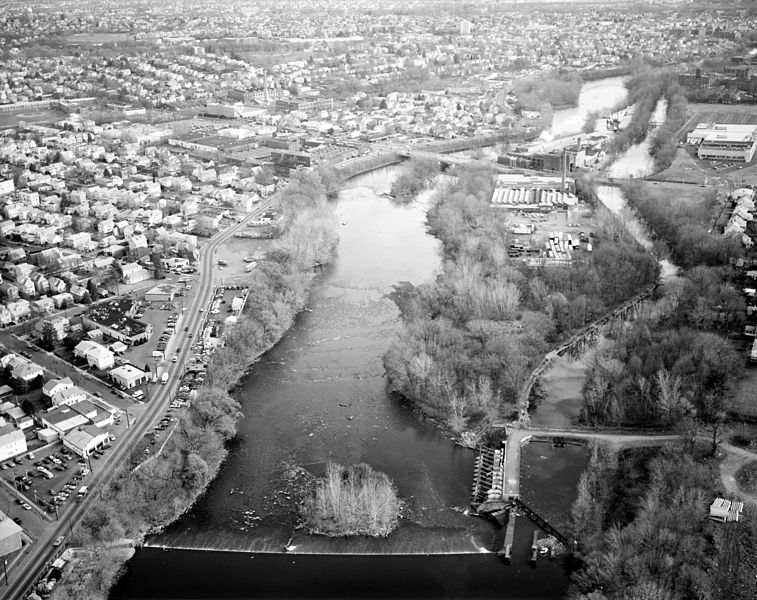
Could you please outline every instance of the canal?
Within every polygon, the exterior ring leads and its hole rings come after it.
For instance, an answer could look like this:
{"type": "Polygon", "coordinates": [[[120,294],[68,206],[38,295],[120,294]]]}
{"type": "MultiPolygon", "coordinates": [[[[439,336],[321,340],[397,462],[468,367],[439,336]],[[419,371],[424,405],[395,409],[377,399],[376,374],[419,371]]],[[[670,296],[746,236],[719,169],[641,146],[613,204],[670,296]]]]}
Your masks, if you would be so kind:
{"type": "MultiPolygon", "coordinates": [[[[512,566],[505,567],[490,550],[496,533],[490,523],[463,514],[469,502],[473,452],[455,445],[430,424],[420,422],[406,404],[387,392],[382,357],[397,327],[397,309],[386,296],[396,282],[408,281],[417,284],[432,281],[441,268],[440,244],[426,232],[425,216],[430,200],[426,193],[410,206],[396,206],[385,195],[398,168],[388,168],[352,179],[342,192],[337,206],[340,240],[336,259],[314,288],[308,313],[303,313],[278,345],[255,364],[234,391],[245,415],[226,463],[207,491],[184,517],[138,550],[110,597],[114,599],[141,598],[364,597],[427,596],[452,597],[559,598],[566,592],[568,580],[563,562],[544,560],[533,570],[527,562],[533,524],[519,518],[512,566]],[[302,469],[319,476],[328,462],[366,462],[391,476],[408,506],[399,528],[385,540],[332,540],[307,536],[295,529],[297,486],[302,469]]],[[[537,443],[524,447],[521,488],[524,499],[559,526],[566,526],[579,474],[586,465],[586,449],[576,447],[557,448],[537,443]]],[[[556,110],[553,126],[564,127],[579,117],[556,110]]],[[[606,101],[608,91],[597,94],[602,82],[591,82],[583,86],[606,101]]],[[[624,78],[612,78],[612,89],[622,98],[624,78]]]]}

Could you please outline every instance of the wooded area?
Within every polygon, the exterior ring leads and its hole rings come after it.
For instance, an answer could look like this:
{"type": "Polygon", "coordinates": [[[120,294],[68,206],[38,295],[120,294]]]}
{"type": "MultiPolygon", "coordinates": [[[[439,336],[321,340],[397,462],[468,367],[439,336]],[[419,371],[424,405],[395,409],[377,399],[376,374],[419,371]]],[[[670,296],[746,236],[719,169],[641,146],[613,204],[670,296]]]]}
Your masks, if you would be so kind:
{"type": "Polygon", "coordinates": [[[390,193],[397,202],[402,203],[410,203],[424,189],[426,189],[440,171],[440,167],[438,162],[434,160],[411,159],[402,166],[400,174],[392,181],[390,193]]]}
{"type": "Polygon", "coordinates": [[[520,389],[534,366],[553,345],[656,280],[656,262],[627,233],[609,212],[597,207],[600,223],[592,253],[575,254],[572,264],[563,266],[528,266],[524,261],[507,257],[511,236],[501,212],[488,204],[494,178],[488,170],[467,169],[460,172],[452,184],[439,186],[428,220],[430,229],[442,242],[445,256],[444,271],[433,284],[416,286],[406,283],[395,287],[392,297],[400,309],[402,322],[396,339],[383,358],[392,387],[415,404],[423,414],[436,420],[452,433],[477,438],[493,420],[513,416],[520,389]]]}
{"type": "Polygon", "coordinates": [[[662,295],[651,309],[637,320],[611,330],[608,334],[611,343],[596,353],[585,383],[582,422],[593,425],[638,425],[694,428],[697,422],[721,422],[731,405],[736,384],[743,374],[744,362],[733,343],[725,334],[732,330],[741,330],[745,317],[745,301],[733,282],[733,273],[728,261],[742,252],[737,239],[709,233],[706,228],[712,219],[716,195],[710,195],[697,202],[672,199],[653,192],[648,184],[636,182],[623,188],[628,203],[649,226],[661,252],[670,254],[672,260],[682,268],[680,275],[662,288],[662,295]]]}
{"type": "Polygon", "coordinates": [[[721,600],[750,600],[757,592],[753,564],[750,559],[754,552],[755,530],[749,523],[718,524],[708,519],[710,502],[721,492],[716,460],[702,458],[693,447],[664,449],[629,449],[617,455],[605,448],[593,447],[589,466],[580,479],[578,497],[572,508],[573,533],[580,539],[580,568],[572,577],[570,600],[721,600]]]}

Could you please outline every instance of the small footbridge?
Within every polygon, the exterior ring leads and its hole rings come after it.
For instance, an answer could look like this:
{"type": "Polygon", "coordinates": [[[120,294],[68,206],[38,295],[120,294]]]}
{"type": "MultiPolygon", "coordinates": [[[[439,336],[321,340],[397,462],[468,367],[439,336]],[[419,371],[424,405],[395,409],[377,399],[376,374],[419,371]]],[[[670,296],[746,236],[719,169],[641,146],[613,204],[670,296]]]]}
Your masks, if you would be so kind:
{"type": "Polygon", "coordinates": [[[506,527],[504,538],[497,538],[498,552],[507,563],[510,559],[514,534],[516,512],[529,518],[548,534],[553,536],[571,552],[574,548],[574,541],[560,531],[521,498],[519,485],[520,477],[520,460],[522,447],[529,442],[547,442],[559,447],[569,444],[587,445],[592,441],[601,441],[619,449],[631,446],[655,446],[680,443],[686,440],[686,436],[664,430],[649,430],[609,428],[604,429],[576,427],[572,428],[527,428],[516,422],[512,428],[501,425],[504,430],[504,439],[494,446],[481,445],[475,449],[473,480],[471,491],[471,508],[476,515],[488,519],[500,529],[506,527]]]}

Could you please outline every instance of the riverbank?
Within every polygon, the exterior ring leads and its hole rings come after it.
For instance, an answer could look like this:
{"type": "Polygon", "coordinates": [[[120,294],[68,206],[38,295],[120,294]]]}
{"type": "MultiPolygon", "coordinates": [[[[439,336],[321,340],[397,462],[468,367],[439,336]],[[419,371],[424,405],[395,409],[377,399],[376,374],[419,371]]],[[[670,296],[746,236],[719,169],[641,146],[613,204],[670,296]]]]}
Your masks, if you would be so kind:
{"type": "Polygon", "coordinates": [[[654,284],[657,277],[656,261],[625,230],[615,217],[598,204],[591,189],[581,189],[581,196],[594,207],[593,252],[574,250],[571,264],[549,267],[508,258],[508,243],[512,241],[509,224],[488,200],[494,179],[488,170],[462,170],[454,186],[439,191],[428,217],[430,232],[441,240],[447,260],[444,271],[433,284],[418,286],[399,284],[391,295],[401,313],[402,327],[383,360],[392,389],[406,398],[428,418],[433,419],[465,445],[475,445],[485,436],[494,422],[515,418],[522,406],[522,392],[533,370],[549,351],[638,292],[654,284]]]}
{"type": "Polygon", "coordinates": [[[238,321],[223,347],[213,354],[208,368],[206,381],[189,407],[181,416],[174,433],[162,450],[160,458],[149,461],[134,470],[124,467],[78,527],[72,539],[93,554],[92,563],[73,565],[56,588],[55,598],[86,597],[90,599],[105,598],[125,562],[123,553],[107,549],[113,540],[128,537],[138,546],[147,535],[160,531],[179,518],[201,496],[218,473],[228,454],[228,443],[236,436],[237,424],[242,415],[239,404],[228,392],[258,358],[275,344],[293,323],[297,314],[306,306],[315,275],[314,268],[329,261],[335,246],[335,217],[326,200],[326,189],[317,175],[298,173],[281,195],[280,204],[284,214],[283,232],[274,249],[251,276],[248,300],[238,321]]]}

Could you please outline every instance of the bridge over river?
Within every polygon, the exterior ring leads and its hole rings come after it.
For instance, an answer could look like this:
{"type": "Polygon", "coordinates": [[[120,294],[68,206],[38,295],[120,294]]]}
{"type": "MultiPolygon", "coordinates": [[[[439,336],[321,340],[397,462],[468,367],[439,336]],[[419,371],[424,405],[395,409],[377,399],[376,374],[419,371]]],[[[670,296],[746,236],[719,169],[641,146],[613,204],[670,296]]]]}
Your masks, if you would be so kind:
{"type": "MultiPolygon", "coordinates": [[[[572,551],[576,543],[533,509],[520,498],[521,450],[524,445],[533,441],[548,442],[558,446],[569,444],[587,444],[592,441],[604,442],[617,449],[641,446],[658,446],[683,442],[688,438],[683,434],[672,433],[668,431],[652,431],[608,429],[569,428],[563,429],[539,428],[511,428],[504,426],[506,437],[498,447],[483,446],[476,449],[474,465],[474,478],[471,494],[471,507],[477,515],[487,518],[500,527],[506,522],[505,534],[498,542],[499,554],[509,563],[514,537],[516,516],[519,512],[532,520],[543,530],[572,551]]],[[[535,541],[532,550],[532,558],[536,557],[535,541]]]]}

